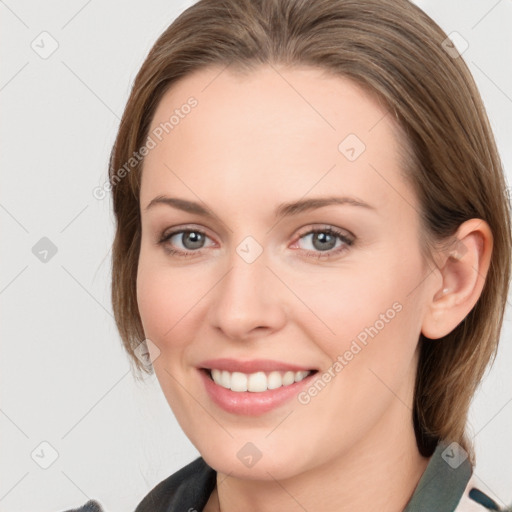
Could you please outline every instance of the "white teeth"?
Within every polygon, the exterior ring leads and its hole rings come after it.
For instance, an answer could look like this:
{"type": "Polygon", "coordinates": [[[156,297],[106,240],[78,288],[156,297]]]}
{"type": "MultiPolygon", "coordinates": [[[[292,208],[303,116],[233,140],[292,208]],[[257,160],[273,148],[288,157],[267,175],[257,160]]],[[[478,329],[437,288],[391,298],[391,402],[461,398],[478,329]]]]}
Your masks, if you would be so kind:
{"type": "Polygon", "coordinates": [[[248,380],[247,375],[239,372],[233,372],[231,375],[231,388],[233,391],[242,392],[246,391],[249,389],[247,388],[248,380]]]}
{"type": "Polygon", "coordinates": [[[267,390],[267,378],[264,372],[259,372],[250,374],[247,380],[247,387],[249,391],[256,392],[261,392],[267,390]]]}
{"type": "Polygon", "coordinates": [[[262,371],[250,374],[246,374],[239,372],[234,372],[222,371],[218,369],[211,369],[211,375],[213,380],[218,385],[236,392],[261,392],[278,388],[282,386],[287,386],[302,380],[310,374],[310,371],[299,371],[295,372],[291,371],[282,372],[276,371],[269,372],[268,374],[262,371]]]}
{"type": "Polygon", "coordinates": [[[268,375],[267,380],[267,389],[275,389],[281,387],[283,384],[282,380],[281,373],[277,371],[273,371],[268,375]]]}
{"type": "MultiPolygon", "coordinates": [[[[229,388],[231,380],[231,376],[229,372],[225,371],[222,371],[221,373],[220,382],[223,387],[229,388]]],[[[218,371],[220,370],[215,370],[218,371]]]]}
{"type": "Polygon", "coordinates": [[[283,385],[286,386],[291,384],[295,382],[295,373],[291,371],[287,371],[284,375],[283,380],[283,385]]]}

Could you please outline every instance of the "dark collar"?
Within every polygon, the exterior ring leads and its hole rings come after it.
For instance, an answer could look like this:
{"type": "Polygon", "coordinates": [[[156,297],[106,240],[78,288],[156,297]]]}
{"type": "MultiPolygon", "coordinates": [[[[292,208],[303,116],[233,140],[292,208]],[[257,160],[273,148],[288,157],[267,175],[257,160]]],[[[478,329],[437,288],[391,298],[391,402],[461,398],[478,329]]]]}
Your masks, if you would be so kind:
{"type": "Polygon", "coordinates": [[[158,484],[151,490],[136,508],[134,512],[201,512],[205,506],[216,484],[216,471],[207,464],[202,457],[199,457],[173,474],[169,477],[158,484]]]}
{"type": "MultiPolygon", "coordinates": [[[[453,512],[460,500],[472,473],[472,469],[468,459],[464,457],[464,453],[455,443],[449,444],[439,443],[404,512],[453,512]]],[[[201,456],[154,487],[138,506],[134,512],[183,512],[192,511],[201,512],[205,506],[216,484],[216,471],[207,464],[201,456]]]]}
{"type": "Polygon", "coordinates": [[[430,460],[428,465],[419,482],[411,499],[403,512],[453,512],[459,502],[470,479],[472,472],[472,467],[464,450],[455,442],[449,444],[440,442],[430,460]]]}

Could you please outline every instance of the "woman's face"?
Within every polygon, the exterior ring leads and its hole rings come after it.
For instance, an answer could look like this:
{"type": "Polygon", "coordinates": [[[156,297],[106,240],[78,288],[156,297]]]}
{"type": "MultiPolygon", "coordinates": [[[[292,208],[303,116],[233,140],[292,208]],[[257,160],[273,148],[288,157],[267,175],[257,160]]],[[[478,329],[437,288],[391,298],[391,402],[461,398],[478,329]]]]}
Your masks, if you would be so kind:
{"type": "Polygon", "coordinates": [[[208,463],[219,471],[254,479],[286,478],[338,460],[350,451],[382,449],[398,437],[412,436],[412,401],[418,342],[434,277],[420,253],[419,206],[411,188],[401,175],[400,149],[393,115],[349,80],[325,75],[312,68],[275,68],[264,66],[244,77],[219,68],[202,70],[182,79],[162,98],[151,124],[141,186],[142,238],[137,280],[137,298],[145,334],[149,340],[155,372],[167,400],[184,431],[208,463]],[[204,368],[215,370],[216,384],[204,368]]]}

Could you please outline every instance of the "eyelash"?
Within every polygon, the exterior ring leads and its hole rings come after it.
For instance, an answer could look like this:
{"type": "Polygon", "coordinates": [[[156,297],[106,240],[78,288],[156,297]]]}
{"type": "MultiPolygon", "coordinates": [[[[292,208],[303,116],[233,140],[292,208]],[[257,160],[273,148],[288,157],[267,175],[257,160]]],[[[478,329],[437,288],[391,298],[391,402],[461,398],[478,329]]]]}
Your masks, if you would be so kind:
{"type": "MultiPolygon", "coordinates": [[[[338,255],[346,250],[353,245],[354,240],[349,237],[345,233],[340,231],[335,228],[328,226],[330,227],[323,228],[311,229],[301,234],[297,239],[297,241],[311,234],[325,233],[336,236],[342,241],[344,245],[336,249],[332,249],[328,251],[311,251],[305,250],[305,256],[309,258],[320,259],[328,259],[338,255]]],[[[158,241],[157,244],[163,246],[174,236],[178,234],[191,233],[191,232],[200,234],[207,238],[209,238],[207,234],[200,229],[180,229],[166,234],[165,232],[158,241]]],[[[169,255],[185,258],[193,257],[200,253],[201,249],[193,251],[185,251],[173,249],[168,246],[164,248],[169,255]]]]}

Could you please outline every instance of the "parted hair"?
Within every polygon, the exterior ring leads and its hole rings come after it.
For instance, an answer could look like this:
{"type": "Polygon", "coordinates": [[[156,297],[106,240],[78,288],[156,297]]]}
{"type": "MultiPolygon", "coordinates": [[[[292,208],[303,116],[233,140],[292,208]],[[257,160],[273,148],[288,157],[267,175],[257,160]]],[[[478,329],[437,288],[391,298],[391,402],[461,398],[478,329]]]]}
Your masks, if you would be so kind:
{"type": "Polygon", "coordinates": [[[139,195],[144,159],[120,180],[118,171],[146,141],[155,110],[163,96],[179,79],[194,71],[213,66],[249,73],[261,65],[311,66],[353,81],[378,98],[392,112],[405,136],[408,156],[403,171],[412,185],[421,207],[422,239],[431,254],[437,243],[448,243],[461,223],[474,217],[485,220],[493,232],[493,249],[490,266],[481,296],[466,318],[451,332],[440,339],[432,340],[419,335],[420,352],[414,395],[413,420],[420,454],[430,456],[439,440],[457,441],[469,454],[474,463],[474,451],[466,427],[471,400],[486,370],[496,354],[507,299],[511,266],[510,202],[501,162],[482,100],[467,65],[448,41],[442,29],[418,7],[406,0],[201,0],[180,14],[156,41],[135,78],[110,157],[109,178],[116,224],[112,255],[112,302],[116,324],[137,378],[153,371],[136,357],[135,350],[145,338],[137,303],[136,282],[141,235],[139,195]]]}

